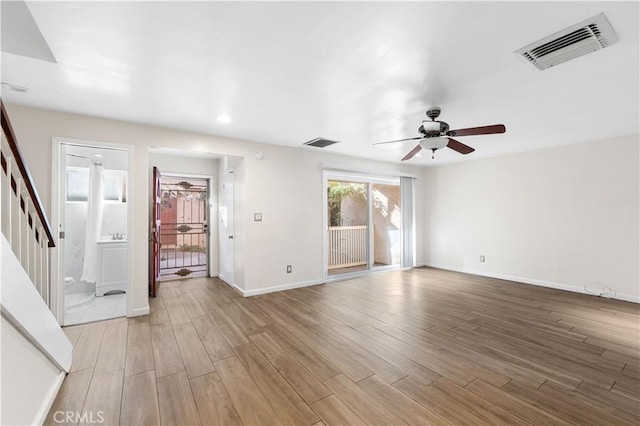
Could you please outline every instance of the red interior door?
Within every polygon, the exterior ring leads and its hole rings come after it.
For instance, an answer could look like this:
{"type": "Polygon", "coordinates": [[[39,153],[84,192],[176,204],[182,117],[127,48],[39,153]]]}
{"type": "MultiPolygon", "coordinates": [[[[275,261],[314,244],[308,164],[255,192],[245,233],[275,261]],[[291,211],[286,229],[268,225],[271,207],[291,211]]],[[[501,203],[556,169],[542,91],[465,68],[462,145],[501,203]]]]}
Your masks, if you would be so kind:
{"type": "Polygon", "coordinates": [[[150,284],[149,289],[149,294],[151,297],[155,297],[157,292],[157,284],[160,273],[160,237],[161,215],[161,201],[162,197],[160,185],[161,178],[161,174],[157,167],[153,167],[153,183],[152,198],[154,201],[153,205],[152,226],[152,267],[150,284]]]}

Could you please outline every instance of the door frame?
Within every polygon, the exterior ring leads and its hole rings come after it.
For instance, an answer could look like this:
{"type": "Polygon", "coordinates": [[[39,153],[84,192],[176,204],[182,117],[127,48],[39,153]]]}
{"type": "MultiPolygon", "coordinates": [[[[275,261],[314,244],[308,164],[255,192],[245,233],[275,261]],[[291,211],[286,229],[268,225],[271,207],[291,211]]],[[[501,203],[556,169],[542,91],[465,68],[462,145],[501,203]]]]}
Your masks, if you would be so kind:
{"type": "Polygon", "coordinates": [[[159,201],[161,186],[162,172],[154,165],[152,171],[151,206],[151,220],[149,232],[150,236],[149,240],[151,244],[150,251],[150,276],[148,293],[148,297],[157,297],[157,289],[160,273],[160,241],[159,216],[161,217],[160,209],[161,205],[159,201]]]}
{"type": "MultiPolygon", "coordinates": [[[[233,232],[231,235],[232,245],[230,253],[221,254],[226,251],[222,246],[224,241],[226,241],[221,232],[221,221],[219,215],[217,218],[216,228],[218,229],[218,255],[219,271],[222,270],[223,263],[222,258],[224,256],[229,256],[231,261],[231,277],[218,273],[220,280],[231,287],[239,290],[236,284],[235,262],[235,246],[236,224],[235,220],[236,216],[236,202],[235,179],[234,169],[228,169],[219,171],[220,181],[218,184],[218,198],[217,203],[218,215],[220,210],[220,200],[222,199],[225,188],[223,186],[227,183],[225,179],[225,175],[230,175],[233,188],[232,189],[232,201],[231,199],[232,212],[231,217],[233,221],[233,232]]],[[[225,237],[229,239],[228,232],[225,237]]],[[[224,200],[228,205],[228,200],[224,200]]],[[[229,217],[228,212],[226,217],[229,217]]]]}
{"type": "MultiPolygon", "coordinates": [[[[404,252],[401,248],[401,259],[399,264],[381,266],[373,268],[374,260],[371,254],[373,212],[371,207],[372,185],[378,183],[384,184],[397,183],[400,187],[401,181],[400,176],[396,175],[383,175],[379,174],[353,171],[328,169],[324,168],[322,175],[322,234],[322,240],[323,244],[322,255],[323,282],[328,282],[337,281],[369,274],[401,268],[404,252]],[[368,187],[368,225],[367,248],[367,268],[363,270],[333,275],[329,275],[328,270],[328,246],[327,235],[328,211],[327,207],[328,199],[327,190],[329,180],[337,180],[342,179],[346,181],[361,183],[367,183],[368,187]]],[[[404,235],[401,235],[401,239],[404,239],[404,235]]]]}
{"type": "Polygon", "coordinates": [[[61,145],[75,145],[107,149],[114,149],[127,152],[127,262],[126,311],[126,317],[132,316],[132,310],[133,302],[132,297],[134,254],[132,240],[134,233],[133,223],[134,219],[133,201],[134,197],[133,183],[135,179],[134,158],[134,146],[129,144],[123,144],[108,142],[103,142],[63,137],[52,137],[51,189],[50,212],[52,224],[55,228],[54,233],[56,244],[55,248],[50,249],[51,256],[50,281],[50,308],[59,324],[64,326],[64,247],[60,241],[60,203],[60,184],[61,162],[60,153],[61,145]]]}
{"type": "MultiPolygon", "coordinates": [[[[202,179],[207,180],[207,189],[209,199],[207,205],[207,212],[209,235],[207,241],[208,246],[207,273],[207,277],[215,277],[218,275],[217,271],[213,271],[212,267],[213,261],[217,255],[217,250],[213,250],[215,246],[217,249],[218,237],[217,226],[215,232],[212,228],[212,223],[215,219],[216,225],[217,225],[217,210],[213,208],[214,204],[214,177],[210,175],[195,174],[176,172],[164,172],[158,168],[159,172],[161,176],[160,180],[164,177],[178,177],[202,179]]],[[[155,260],[152,256],[151,256],[149,262],[150,267],[155,260]]],[[[217,193],[217,191],[215,197],[216,206],[218,200],[217,193]]],[[[154,221],[151,217],[149,221],[154,221]]],[[[154,195],[151,191],[150,196],[154,195]]],[[[152,240],[150,244],[154,244],[152,240]]],[[[187,279],[190,277],[186,277],[183,279],[187,279]]]]}

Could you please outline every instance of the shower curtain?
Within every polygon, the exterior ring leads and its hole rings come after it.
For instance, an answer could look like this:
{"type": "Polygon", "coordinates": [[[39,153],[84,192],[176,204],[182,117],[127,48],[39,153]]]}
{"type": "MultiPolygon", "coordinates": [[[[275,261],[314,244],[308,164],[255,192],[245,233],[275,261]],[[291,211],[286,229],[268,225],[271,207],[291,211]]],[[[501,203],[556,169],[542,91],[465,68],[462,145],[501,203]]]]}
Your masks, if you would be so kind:
{"type": "Polygon", "coordinates": [[[97,254],[97,242],[101,236],[101,232],[103,213],[103,181],[104,169],[101,164],[95,164],[90,167],[88,196],[87,205],[87,215],[84,256],[83,270],[81,280],[88,282],[96,282],[98,270],[97,254]]]}

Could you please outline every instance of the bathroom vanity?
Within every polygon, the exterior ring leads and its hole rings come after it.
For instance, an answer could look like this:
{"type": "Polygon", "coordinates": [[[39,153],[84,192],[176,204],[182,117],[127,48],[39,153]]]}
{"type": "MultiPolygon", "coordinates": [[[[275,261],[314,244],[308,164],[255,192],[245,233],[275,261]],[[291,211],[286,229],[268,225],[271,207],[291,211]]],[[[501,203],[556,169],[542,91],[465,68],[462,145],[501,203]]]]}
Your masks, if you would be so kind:
{"type": "Polygon", "coordinates": [[[126,292],[127,286],[127,240],[114,240],[110,237],[103,237],[98,242],[98,274],[96,282],[96,296],[103,296],[107,293],[112,292],[126,292]]]}

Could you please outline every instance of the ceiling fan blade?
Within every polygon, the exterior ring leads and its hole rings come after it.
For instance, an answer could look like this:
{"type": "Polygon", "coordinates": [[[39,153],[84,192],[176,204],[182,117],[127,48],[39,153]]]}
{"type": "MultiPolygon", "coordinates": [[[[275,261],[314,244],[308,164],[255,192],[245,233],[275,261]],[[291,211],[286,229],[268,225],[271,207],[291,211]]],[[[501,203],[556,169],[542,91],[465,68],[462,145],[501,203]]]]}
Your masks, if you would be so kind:
{"type": "Polygon", "coordinates": [[[493,125],[477,127],[462,129],[452,130],[447,132],[447,136],[454,136],[458,137],[460,136],[477,135],[490,134],[505,133],[506,129],[504,125],[500,124],[496,124],[498,125],[493,125]]]}
{"type": "Polygon", "coordinates": [[[412,140],[417,140],[425,138],[422,136],[419,137],[409,138],[397,140],[375,143],[372,145],[378,145],[385,144],[394,143],[412,140]]]}
{"type": "Polygon", "coordinates": [[[418,144],[407,154],[403,157],[401,161],[406,161],[414,157],[422,148],[420,144],[418,144]]]}
{"type": "Polygon", "coordinates": [[[475,149],[456,140],[451,138],[449,138],[449,143],[448,141],[447,147],[448,147],[462,154],[468,154],[475,151],[475,149]]]}

